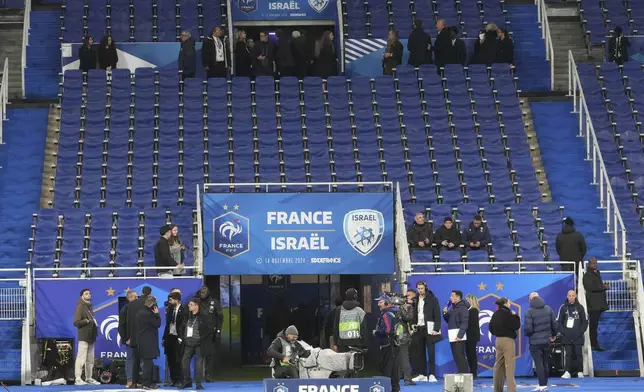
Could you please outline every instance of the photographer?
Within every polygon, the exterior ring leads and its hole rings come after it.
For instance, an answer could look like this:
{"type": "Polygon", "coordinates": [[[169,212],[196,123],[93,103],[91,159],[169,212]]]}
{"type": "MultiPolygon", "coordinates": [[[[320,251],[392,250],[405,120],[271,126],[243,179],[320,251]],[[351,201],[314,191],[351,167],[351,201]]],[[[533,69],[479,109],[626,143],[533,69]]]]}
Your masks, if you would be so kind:
{"type": "Polygon", "coordinates": [[[416,291],[409,289],[406,296],[389,293],[392,297],[393,303],[399,307],[397,317],[403,322],[404,332],[404,337],[400,343],[398,356],[400,371],[403,376],[405,386],[412,386],[417,384],[411,380],[411,374],[410,353],[409,351],[412,338],[412,332],[410,325],[414,319],[416,291]]]}
{"type": "Polygon", "coordinates": [[[274,373],[274,378],[299,378],[298,368],[290,361],[296,357],[301,348],[297,343],[299,333],[296,327],[292,325],[279,333],[278,335],[273,341],[267,351],[268,357],[272,359],[271,363],[274,373]]]}
{"type": "Polygon", "coordinates": [[[368,328],[365,317],[365,312],[359,305],[357,300],[358,292],[353,288],[349,288],[345,294],[345,300],[342,304],[339,310],[335,312],[334,332],[333,337],[334,351],[339,352],[348,352],[350,347],[367,347],[368,328]]]}

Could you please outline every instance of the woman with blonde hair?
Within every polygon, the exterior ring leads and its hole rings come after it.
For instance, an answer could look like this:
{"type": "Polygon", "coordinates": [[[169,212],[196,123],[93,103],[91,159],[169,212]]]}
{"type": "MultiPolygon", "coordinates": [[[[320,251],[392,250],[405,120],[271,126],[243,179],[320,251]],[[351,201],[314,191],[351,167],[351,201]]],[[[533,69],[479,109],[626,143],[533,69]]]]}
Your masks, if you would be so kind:
{"type": "Polygon", "coordinates": [[[480,339],[480,334],[479,315],[480,307],[478,299],[475,295],[470,293],[466,297],[466,301],[470,304],[469,312],[466,347],[466,356],[470,371],[474,378],[477,378],[478,370],[477,345],[480,339]]]}

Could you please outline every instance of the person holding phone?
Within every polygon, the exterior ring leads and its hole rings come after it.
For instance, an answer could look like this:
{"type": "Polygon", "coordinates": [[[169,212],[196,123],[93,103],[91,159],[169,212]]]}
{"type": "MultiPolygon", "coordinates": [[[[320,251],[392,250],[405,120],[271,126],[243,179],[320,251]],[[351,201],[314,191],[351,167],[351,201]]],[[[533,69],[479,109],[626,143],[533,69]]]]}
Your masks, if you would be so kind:
{"type": "Polygon", "coordinates": [[[161,325],[161,320],[156,298],[152,296],[148,296],[145,301],[144,307],[136,314],[137,338],[137,342],[139,355],[143,362],[143,368],[141,384],[144,388],[153,389],[159,388],[154,382],[153,377],[153,361],[160,356],[159,342],[159,329],[161,325]]]}

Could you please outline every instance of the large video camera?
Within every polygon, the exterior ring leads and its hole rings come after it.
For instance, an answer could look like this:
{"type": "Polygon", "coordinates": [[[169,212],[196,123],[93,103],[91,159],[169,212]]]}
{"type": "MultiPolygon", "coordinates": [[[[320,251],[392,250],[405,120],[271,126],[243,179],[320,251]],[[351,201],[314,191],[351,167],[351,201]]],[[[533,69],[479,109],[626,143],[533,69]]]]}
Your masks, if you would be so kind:
{"type": "Polygon", "coordinates": [[[407,299],[405,295],[400,293],[390,292],[388,292],[384,294],[388,296],[392,299],[392,304],[397,306],[401,306],[406,304],[407,299]]]}

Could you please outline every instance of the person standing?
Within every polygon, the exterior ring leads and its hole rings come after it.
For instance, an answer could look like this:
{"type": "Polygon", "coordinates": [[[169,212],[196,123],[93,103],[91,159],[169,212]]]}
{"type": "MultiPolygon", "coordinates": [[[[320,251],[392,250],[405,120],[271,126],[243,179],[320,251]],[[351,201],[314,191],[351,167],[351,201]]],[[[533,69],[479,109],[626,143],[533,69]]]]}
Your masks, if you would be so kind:
{"type": "Polygon", "coordinates": [[[499,49],[499,43],[497,37],[497,26],[491,22],[486,25],[485,31],[479,35],[478,39],[475,45],[473,59],[472,63],[477,64],[484,64],[489,66],[496,61],[499,49]]]}
{"type": "MultiPolygon", "coordinates": [[[[170,248],[170,240],[172,236],[172,225],[165,225],[161,227],[160,232],[161,237],[155,246],[154,250],[155,260],[155,266],[158,267],[179,267],[178,266],[173,257],[170,248]]],[[[156,270],[159,277],[173,277],[172,270],[167,268],[166,268],[156,270]]]]}
{"type": "Polygon", "coordinates": [[[315,48],[315,75],[323,79],[327,79],[328,77],[337,75],[337,54],[335,49],[333,32],[329,31],[325,31],[320,39],[316,41],[315,48]]]}
{"type": "Polygon", "coordinates": [[[324,318],[323,325],[323,330],[324,340],[323,347],[326,348],[334,349],[335,344],[334,341],[334,337],[336,321],[336,313],[339,312],[344,301],[339,297],[335,299],[335,308],[329,309],[324,318]]]}
{"type": "Polygon", "coordinates": [[[479,316],[480,306],[477,297],[471,293],[466,296],[466,301],[469,305],[468,313],[468,322],[466,348],[466,356],[470,371],[470,372],[475,380],[478,376],[478,368],[477,345],[480,340],[480,331],[479,316]]]}
{"type": "Polygon", "coordinates": [[[115,69],[118,61],[118,56],[115,44],[111,36],[105,36],[101,39],[98,51],[98,59],[99,67],[104,70],[109,71],[115,69]]]}
{"type": "Polygon", "coordinates": [[[400,42],[398,36],[398,32],[395,30],[390,30],[388,34],[387,45],[382,61],[383,65],[383,75],[394,75],[394,70],[398,65],[402,64],[403,50],[403,46],[400,42]]]}
{"type": "Polygon", "coordinates": [[[92,377],[94,362],[94,351],[97,334],[97,322],[93,310],[91,300],[91,292],[88,288],[80,291],[80,297],[77,301],[73,319],[73,324],[77,329],[77,337],[78,341],[77,354],[75,361],[75,385],[97,385],[101,384],[92,377]],[[82,377],[83,369],[85,372],[85,382],[82,377]]]}
{"type": "Polygon", "coordinates": [[[158,342],[159,329],[161,325],[161,321],[157,304],[156,298],[152,296],[147,296],[143,308],[137,312],[136,316],[137,334],[137,342],[139,354],[143,362],[142,380],[141,381],[144,388],[149,389],[156,389],[159,387],[154,383],[153,370],[153,361],[160,356],[160,352],[158,342]]]}
{"type": "Polygon", "coordinates": [[[260,42],[255,44],[251,51],[251,57],[255,76],[274,76],[274,45],[269,41],[269,37],[267,31],[262,31],[260,34],[260,42]]]}
{"type": "Polygon", "coordinates": [[[418,372],[418,376],[411,379],[416,382],[430,381],[428,382],[437,382],[435,375],[435,346],[442,338],[440,331],[441,327],[441,315],[438,300],[434,294],[428,288],[425,282],[417,282],[416,288],[418,293],[417,306],[415,310],[415,321],[417,332],[412,336],[411,353],[412,365],[413,373],[418,372]]]}
{"type": "Polygon", "coordinates": [[[589,318],[589,330],[591,346],[594,351],[606,351],[599,345],[597,332],[600,318],[602,312],[609,310],[609,308],[606,296],[606,292],[609,288],[608,284],[603,283],[600,273],[598,269],[597,259],[593,257],[588,261],[588,269],[583,278],[583,285],[586,292],[586,302],[589,318]]]}
{"type": "Polygon", "coordinates": [[[567,271],[577,271],[577,263],[583,261],[587,250],[584,236],[580,233],[575,231],[574,222],[569,216],[564,221],[564,225],[561,232],[558,235],[556,239],[556,248],[560,261],[576,262],[573,264],[562,264],[562,270],[567,271]]]}
{"type": "Polygon", "coordinates": [[[403,338],[399,343],[399,370],[403,377],[405,387],[406,386],[412,386],[417,384],[412,379],[412,371],[410,363],[410,358],[411,330],[410,326],[413,322],[415,318],[415,300],[416,294],[414,290],[408,290],[405,303],[399,307],[399,317],[404,329],[403,338]]]}
{"type": "Polygon", "coordinates": [[[93,47],[93,38],[88,35],[84,37],[82,46],[79,49],[79,69],[84,72],[87,72],[91,69],[96,69],[97,61],[97,54],[93,47]]]}
{"type": "Polygon", "coordinates": [[[214,329],[211,323],[211,318],[205,317],[201,314],[200,299],[194,298],[188,302],[188,314],[183,322],[179,332],[184,342],[184,348],[182,362],[184,381],[181,389],[192,388],[192,381],[190,369],[190,364],[194,356],[196,361],[195,366],[195,375],[194,380],[196,384],[196,389],[200,390],[204,389],[202,382],[204,378],[204,367],[203,360],[210,352],[213,348],[212,342],[214,329]]]}
{"type": "Polygon", "coordinates": [[[498,45],[498,52],[496,62],[501,63],[514,64],[514,45],[512,39],[508,36],[506,28],[502,27],[497,29],[498,45]]]}
{"type": "Polygon", "coordinates": [[[203,42],[202,53],[202,64],[207,74],[207,78],[215,78],[213,77],[223,78],[227,77],[229,65],[228,56],[225,43],[224,44],[223,32],[220,27],[214,27],[212,30],[211,35],[205,38],[203,42]]]}
{"type": "Polygon", "coordinates": [[[462,39],[458,37],[458,29],[456,26],[448,27],[449,40],[450,38],[449,45],[446,49],[444,60],[443,64],[458,64],[465,67],[467,60],[467,52],[465,43],[462,39]]]}
{"type": "Polygon", "coordinates": [[[132,378],[132,386],[136,387],[139,380],[139,375],[141,368],[141,359],[138,341],[138,335],[137,315],[140,310],[144,309],[147,298],[151,295],[152,289],[148,286],[144,286],[142,290],[142,295],[137,299],[129,303],[127,307],[127,326],[129,341],[125,343],[132,349],[132,368],[131,372],[132,378]]]}
{"type": "Polygon", "coordinates": [[[550,344],[554,339],[558,331],[558,327],[555,316],[553,311],[535,291],[529,295],[530,307],[526,315],[524,329],[525,335],[530,338],[530,351],[535,365],[535,369],[539,382],[539,386],[533,391],[544,391],[548,389],[549,362],[550,354],[550,344]]]}
{"type": "Polygon", "coordinates": [[[461,291],[457,290],[453,290],[450,297],[451,306],[443,308],[443,316],[448,325],[448,333],[450,342],[450,346],[454,361],[460,374],[468,373],[468,365],[465,353],[466,342],[468,338],[467,333],[469,322],[469,304],[463,300],[463,295],[461,291]]]}
{"type": "Polygon", "coordinates": [[[437,36],[433,47],[435,63],[438,69],[446,64],[446,58],[450,49],[452,45],[451,43],[450,32],[446,25],[444,19],[439,19],[436,24],[437,36]]]}
{"type": "Polygon", "coordinates": [[[202,340],[202,354],[204,358],[205,370],[205,378],[208,383],[214,380],[215,356],[216,344],[220,336],[223,319],[223,315],[219,301],[212,297],[209,288],[205,286],[198,291],[197,296],[199,298],[200,314],[204,319],[205,325],[212,327],[212,333],[208,334],[210,340],[202,340]]]}
{"type": "Polygon", "coordinates": [[[185,265],[184,263],[186,246],[184,244],[178,234],[179,230],[177,224],[171,224],[170,227],[171,228],[170,232],[171,234],[168,243],[170,248],[170,252],[173,259],[176,264],[176,268],[171,271],[173,275],[178,276],[184,275],[185,271],[185,265]]]}
{"type": "Polygon", "coordinates": [[[181,303],[181,294],[176,292],[168,294],[168,305],[165,310],[166,312],[165,318],[166,322],[162,340],[162,344],[164,348],[170,373],[170,378],[171,382],[169,386],[180,386],[184,379],[182,373],[182,342],[180,334],[180,327],[186,317],[185,307],[181,303]]]}
{"type": "Polygon", "coordinates": [[[300,79],[304,79],[307,74],[307,67],[309,60],[310,55],[307,47],[306,38],[297,30],[292,32],[291,49],[294,61],[295,71],[296,76],[300,79]]]}
{"type": "Polygon", "coordinates": [[[235,76],[242,77],[251,77],[252,73],[252,63],[250,55],[250,50],[247,44],[247,33],[243,30],[239,30],[236,35],[235,54],[235,76]]]}
{"type": "Polygon", "coordinates": [[[557,318],[562,338],[562,344],[564,345],[565,359],[565,372],[561,377],[568,380],[571,376],[576,370],[578,378],[583,378],[582,357],[582,349],[584,342],[584,333],[588,327],[588,323],[584,307],[578,302],[575,290],[569,290],[567,296],[567,301],[560,307],[557,318]]]}
{"type": "Polygon", "coordinates": [[[625,62],[629,60],[628,48],[630,47],[630,43],[627,37],[625,37],[623,33],[623,29],[619,26],[614,28],[613,36],[609,39],[609,47],[608,51],[609,55],[609,61],[621,65],[625,62]]]}
{"type": "Polygon", "coordinates": [[[137,299],[137,293],[133,290],[128,290],[126,294],[127,303],[123,307],[119,313],[119,317],[118,332],[122,342],[125,343],[126,349],[126,361],[125,366],[126,380],[126,386],[129,388],[132,384],[132,363],[134,354],[130,344],[130,337],[128,327],[128,319],[127,317],[129,304],[130,304],[137,299]]]}
{"type": "Polygon", "coordinates": [[[271,367],[275,378],[298,378],[298,368],[291,363],[290,360],[295,358],[297,351],[295,344],[299,335],[298,329],[294,325],[290,325],[285,330],[280,331],[267,350],[268,357],[271,358],[271,367]]]}
{"type": "Polygon", "coordinates": [[[515,339],[517,338],[517,332],[520,328],[521,324],[520,317],[508,307],[508,300],[504,298],[500,298],[495,302],[498,308],[494,313],[489,324],[489,332],[496,337],[495,347],[496,353],[496,358],[494,367],[493,378],[494,392],[503,392],[504,381],[507,380],[507,392],[517,392],[517,387],[514,374],[515,373],[516,351],[515,339]]]}
{"type": "Polygon", "coordinates": [[[286,32],[282,30],[277,30],[278,43],[275,56],[277,71],[280,77],[295,76],[294,60],[293,55],[291,48],[291,43],[290,36],[286,32]]]}
{"type": "Polygon", "coordinates": [[[191,37],[191,33],[186,30],[181,32],[180,39],[181,37],[180,51],[178,57],[178,67],[183,73],[183,78],[191,78],[195,76],[196,72],[196,58],[195,39],[191,37]]]}
{"type": "Polygon", "coordinates": [[[386,295],[381,295],[376,300],[381,313],[374,331],[374,336],[379,340],[381,363],[381,376],[390,378],[391,382],[391,392],[400,392],[399,362],[398,361],[399,347],[394,344],[395,325],[397,308],[392,305],[392,301],[390,297],[386,295]]]}
{"type": "Polygon", "coordinates": [[[422,20],[414,19],[413,24],[413,29],[409,36],[407,46],[409,53],[408,64],[417,67],[424,64],[431,64],[432,60],[432,48],[430,35],[423,30],[422,20]]]}
{"type": "Polygon", "coordinates": [[[349,347],[367,347],[368,328],[364,310],[359,305],[357,300],[358,292],[353,288],[349,288],[345,294],[345,300],[338,311],[335,312],[335,317],[333,338],[336,352],[349,352],[349,347]]]}

